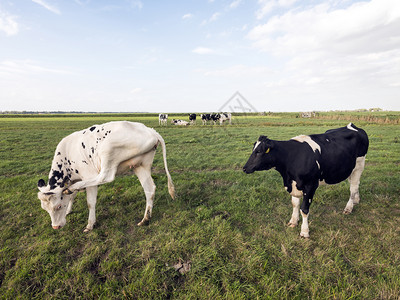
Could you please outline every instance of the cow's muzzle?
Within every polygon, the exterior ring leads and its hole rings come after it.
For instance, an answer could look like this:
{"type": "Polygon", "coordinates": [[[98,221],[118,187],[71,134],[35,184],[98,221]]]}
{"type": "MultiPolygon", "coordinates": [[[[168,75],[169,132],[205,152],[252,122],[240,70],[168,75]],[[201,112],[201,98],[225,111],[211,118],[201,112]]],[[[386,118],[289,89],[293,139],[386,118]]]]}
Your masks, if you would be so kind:
{"type": "Polygon", "coordinates": [[[52,226],[52,228],[57,230],[58,229],[62,228],[63,227],[59,225],[57,226],[52,226]]]}
{"type": "Polygon", "coordinates": [[[243,167],[243,171],[247,174],[253,173],[255,171],[251,170],[249,170],[245,167],[247,166],[243,167]]]}

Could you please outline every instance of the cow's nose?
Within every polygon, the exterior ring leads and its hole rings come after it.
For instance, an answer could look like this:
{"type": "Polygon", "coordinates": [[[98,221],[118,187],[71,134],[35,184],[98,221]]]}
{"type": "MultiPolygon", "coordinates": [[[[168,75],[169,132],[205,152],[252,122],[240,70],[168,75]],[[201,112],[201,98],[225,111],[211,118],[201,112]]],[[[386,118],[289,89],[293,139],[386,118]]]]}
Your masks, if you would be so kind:
{"type": "Polygon", "coordinates": [[[61,228],[61,226],[52,226],[53,229],[57,229],[56,230],[61,228]]]}

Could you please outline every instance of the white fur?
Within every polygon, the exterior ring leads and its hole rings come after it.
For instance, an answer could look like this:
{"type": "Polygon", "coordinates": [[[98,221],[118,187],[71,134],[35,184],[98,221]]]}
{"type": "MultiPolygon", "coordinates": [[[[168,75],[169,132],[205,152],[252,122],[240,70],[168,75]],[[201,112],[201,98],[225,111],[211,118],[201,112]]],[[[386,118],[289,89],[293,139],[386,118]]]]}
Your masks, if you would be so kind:
{"type": "Polygon", "coordinates": [[[261,142],[259,141],[257,141],[253,149],[253,153],[254,152],[256,148],[260,145],[261,142]]]}
{"type": "Polygon", "coordinates": [[[293,209],[292,216],[287,226],[294,227],[298,225],[299,218],[300,202],[300,198],[292,196],[292,203],[293,209]]]}
{"type": "Polygon", "coordinates": [[[292,140],[295,140],[299,142],[306,142],[312,149],[315,153],[318,149],[319,153],[321,153],[321,149],[319,145],[314,141],[312,140],[310,136],[304,135],[298,135],[300,136],[293,137],[292,140]]]}
{"type": "Polygon", "coordinates": [[[364,169],[365,163],[365,156],[363,157],[358,157],[356,161],[356,165],[348,179],[350,184],[350,196],[349,201],[348,201],[343,213],[348,214],[352,212],[354,205],[354,204],[358,204],[360,201],[359,190],[360,178],[364,169]]]}
{"type": "Polygon", "coordinates": [[[354,124],[350,123],[347,125],[347,127],[350,131],[351,130],[358,132],[359,131],[351,126],[354,124]]]}

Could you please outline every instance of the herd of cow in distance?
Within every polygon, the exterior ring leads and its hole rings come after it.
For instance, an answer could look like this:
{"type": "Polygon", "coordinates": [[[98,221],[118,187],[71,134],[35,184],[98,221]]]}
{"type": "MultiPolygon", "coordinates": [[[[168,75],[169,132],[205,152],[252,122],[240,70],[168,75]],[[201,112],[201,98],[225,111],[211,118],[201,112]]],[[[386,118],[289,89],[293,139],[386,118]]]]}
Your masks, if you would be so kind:
{"type": "MultiPolygon", "coordinates": [[[[86,190],[89,217],[85,232],[91,231],[96,221],[95,209],[96,205],[98,186],[113,181],[116,175],[132,170],[139,180],[145,193],[146,203],[144,217],[137,225],[147,225],[150,221],[156,188],[151,175],[151,169],[157,146],[161,146],[164,165],[168,181],[168,190],[171,197],[175,198],[175,188],[167,166],[166,146],[163,137],[157,132],[141,123],[125,121],[116,121],[97,125],[72,133],[61,140],[56,148],[47,183],[42,178],[38,182],[38,197],[41,201],[42,208],[49,212],[53,229],[59,229],[66,224],[66,217],[71,211],[76,194],[81,190],[86,190]]],[[[298,225],[300,213],[302,217],[300,237],[309,238],[308,220],[310,207],[317,188],[322,184],[335,184],[348,179],[350,186],[350,196],[344,210],[345,215],[351,213],[354,205],[360,203],[359,187],[361,175],[364,169],[366,155],[368,150],[369,140],[365,131],[350,122],[347,126],[329,130],[322,134],[300,135],[285,141],[272,140],[262,134],[253,145],[250,156],[242,170],[247,174],[273,168],[281,174],[284,187],[291,196],[293,211],[288,226],[293,227],[298,225]]],[[[203,125],[208,121],[231,122],[231,114],[201,114],[203,125]]],[[[160,125],[164,125],[169,117],[165,114],[159,114],[160,125]]],[[[192,124],[196,119],[196,115],[192,113],[189,117],[192,124]]],[[[182,120],[172,120],[178,126],[182,120]]]]}
{"type": "MultiPolygon", "coordinates": [[[[200,117],[202,121],[202,124],[205,125],[209,122],[214,124],[215,125],[218,121],[219,122],[221,126],[224,122],[228,122],[231,126],[232,122],[232,114],[230,113],[214,113],[210,114],[200,114],[200,117]]],[[[192,124],[192,125],[196,124],[197,115],[192,113],[193,114],[189,114],[189,121],[187,121],[179,119],[174,119],[170,122],[172,124],[180,126],[186,126],[192,124]]],[[[167,125],[168,119],[168,114],[159,114],[159,125],[167,125]]]]}

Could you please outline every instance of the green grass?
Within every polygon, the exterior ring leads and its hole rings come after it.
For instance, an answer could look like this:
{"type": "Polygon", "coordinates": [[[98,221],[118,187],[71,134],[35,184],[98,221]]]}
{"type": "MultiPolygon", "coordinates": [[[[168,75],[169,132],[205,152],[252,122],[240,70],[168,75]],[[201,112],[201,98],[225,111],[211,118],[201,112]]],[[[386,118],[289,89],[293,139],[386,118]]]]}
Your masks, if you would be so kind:
{"type": "Polygon", "coordinates": [[[353,114],[324,114],[312,119],[298,118],[298,114],[284,114],[236,116],[232,126],[203,126],[175,127],[159,127],[156,115],[102,115],[1,117],[0,125],[0,299],[69,299],[73,298],[188,299],[400,299],[400,133],[398,112],[354,113],[354,122],[370,135],[370,146],[360,188],[361,202],[349,216],[341,214],[350,195],[348,182],[318,188],[311,210],[309,239],[299,238],[300,228],[286,227],[291,215],[290,196],[284,191],[281,176],[273,170],[246,175],[240,170],[251,153],[252,144],[261,133],[273,139],[287,139],[300,134],[319,133],[331,128],[347,125],[353,114]],[[65,227],[58,231],[51,229],[49,214],[41,209],[37,194],[37,180],[47,177],[56,146],[63,137],[74,131],[112,120],[138,121],[156,129],[164,138],[167,144],[168,165],[177,191],[177,197],[174,201],[168,195],[161,153],[156,154],[152,173],[157,187],[153,216],[149,226],[141,227],[136,226],[143,216],[145,205],[143,190],[135,176],[123,176],[99,188],[96,226],[88,235],[83,233],[88,215],[84,192],[80,193],[65,227]],[[173,266],[179,262],[190,262],[190,271],[181,275],[173,266]]]}

